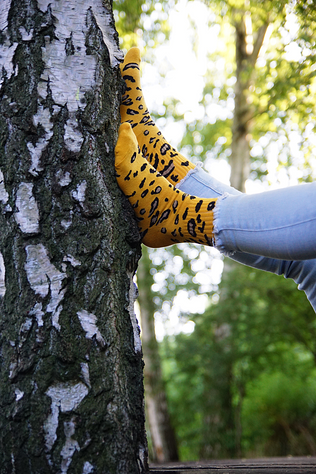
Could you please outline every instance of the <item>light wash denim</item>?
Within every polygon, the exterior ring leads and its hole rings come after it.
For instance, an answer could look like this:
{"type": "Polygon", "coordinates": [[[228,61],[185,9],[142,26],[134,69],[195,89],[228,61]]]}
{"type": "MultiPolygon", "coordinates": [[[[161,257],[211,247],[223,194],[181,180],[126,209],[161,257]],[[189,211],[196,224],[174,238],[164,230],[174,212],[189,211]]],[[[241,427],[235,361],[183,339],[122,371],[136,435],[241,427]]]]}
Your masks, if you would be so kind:
{"type": "Polygon", "coordinates": [[[234,260],[245,265],[284,276],[292,279],[298,284],[298,288],[304,291],[316,313],[316,183],[302,185],[250,195],[244,194],[229,186],[221,183],[197,166],[178,186],[183,192],[200,197],[211,198],[219,198],[215,208],[214,217],[214,225],[216,246],[220,251],[234,260]]]}

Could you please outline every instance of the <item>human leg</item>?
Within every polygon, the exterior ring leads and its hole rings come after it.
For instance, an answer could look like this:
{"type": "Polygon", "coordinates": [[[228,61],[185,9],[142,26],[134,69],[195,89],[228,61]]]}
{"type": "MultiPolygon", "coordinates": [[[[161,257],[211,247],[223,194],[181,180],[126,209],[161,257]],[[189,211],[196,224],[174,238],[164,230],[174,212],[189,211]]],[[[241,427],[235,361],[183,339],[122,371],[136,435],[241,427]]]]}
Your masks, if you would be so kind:
{"type": "Polygon", "coordinates": [[[316,194],[316,183],[269,191],[258,194],[248,195],[244,194],[236,195],[228,195],[222,199],[217,207],[214,224],[216,246],[225,253],[239,251],[274,258],[290,260],[299,260],[312,259],[316,257],[316,210],[315,206],[316,194]]]}
{"type": "MultiPolygon", "coordinates": [[[[304,291],[314,310],[316,311],[316,258],[312,259],[298,260],[288,260],[265,257],[244,252],[238,251],[230,252],[229,257],[237,262],[254,268],[284,276],[285,278],[294,280],[300,290],[304,291]]],[[[180,184],[179,189],[188,193],[195,193],[198,197],[218,198],[225,193],[236,195],[242,194],[235,189],[223,184],[201,169],[197,167],[192,174],[191,174],[180,184]]]]}
{"type": "Polygon", "coordinates": [[[236,251],[274,258],[290,260],[296,259],[303,260],[316,258],[316,211],[315,207],[316,195],[316,183],[290,187],[251,195],[247,195],[219,182],[197,167],[178,187],[184,192],[194,194],[200,197],[214,198],[225,197],[217,202],[215,216],[215,235],[216,245],[219,250],[227,255],[233,255],[236,251]]]}

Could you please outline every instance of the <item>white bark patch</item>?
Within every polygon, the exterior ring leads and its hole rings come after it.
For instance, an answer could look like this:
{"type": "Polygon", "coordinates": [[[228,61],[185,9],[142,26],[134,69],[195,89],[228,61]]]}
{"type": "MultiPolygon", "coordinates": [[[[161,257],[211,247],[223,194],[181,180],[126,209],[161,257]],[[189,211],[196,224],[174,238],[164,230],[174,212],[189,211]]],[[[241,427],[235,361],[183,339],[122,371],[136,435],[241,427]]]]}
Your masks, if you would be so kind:
{"type": "Polygon", "coordinates": [[[31,29],[28,33],[27,31],[23,26],[19,28],[19,31],[22,37],[23,42],[24,41],[28,41],[32,40],[33,36],[34,29],[31,29]]]}
{"type": "Polygon", "coordinates": [[[66,256],[64,256],[63,261],[65,262],[69,262],[73,267],[80,266],[81,264],[81,262],[73,257],[73,256],[69,254],[66,256]]]}
{"type": "Polygon", "coordinates": [[[38,327],[43,327],[44,323],[43,319],[44,313],[42,310],[42,303],[36,303],[34,307],[32,309],[29,314],[33,316],[35,316],[37,323],[38,327]]]}
{"type": "Polygon", "coordinates": [[[14,72],[13,59],[14,54],[17,47],[18,43],[14,42],[12,45],[8,37],[7,31],[8,23],[8,16],[11,5],[11,0],[1,0],[0,15],[0,31],[5,34],[5,39],[4,44],[0,45],[0,90],[4,79],[2,71],[5,70],[8,80],[14,72]]]}
{"type": "Polygon", "coordinates": [[[59,417],[59,410],[63,413],[73,411],[79,406],[81,402],[88,394],[88,388],[81,382],[73,385],[69,384],[59,384],[49,388],[46,393],[52,400],[51,407],[51,412],[44,424],[45,438],[45,444],[48,452],[50,452],[57,437],[56,432],[57,432],[59,417]]]}
{"type": "Polygon", "coordinates": [[[16,472],[15,463],[15,458],[13,453],[11,453],[11,461],[12,469],[12,473],[15,473],[16,472]]]}
{"type": "MultiPolygon", "coordinates": [[[[43,12],[47,10],[49,4],[56,21],[55,26],[55,34],[56,38],[53,42],[48,41],[43,49],[43,60],[45,64],[45,70],[42,76],[43,81],[50,79],[50,85],[54,101],[59,105],[67,104],[69,112],[75,112],[82,102],[84,104],[84,94],[92,88],[96,82],[95,76],[97,65],[96,58],[92,55],[86,55],[85,38],[85,31],[81,20],[84,13],[89,15],[91,10],[103,35],[104,42],[109,50],[112,68],[124,59],[121,51],[120,51],[114,38],[115,31],[111,24],[112,17],[105,8],[101,0],[95,0],[90,4],[85,0],[38,0],[38,6],[43,12]],[[71,36],[74,49],[71,55],[66,55],[66,42],[71,36]]],[[[46,87],[41,86],[38,91],[42,97],[46,97],[46,87]]]]}
{"type": "Polygon", "coordinates": [[[16,401],[18,401],[22,399],[24,395],[24,392],[23,392],[18,389],[16,389],[15,392],[16,401]]]}
{"type": "Polygon", "coordinates": [[[138,292],[137,287],[133,280],[133,273],[128,272],[129,280],[130,278],[129,300],[129,304],[128,309],[133,329],[134,339],[134,346],[135,352],[140,352],[142,349],[142,347],[140,335],[140,330],[134,308],[135,301],[137,297],[138,292]]]}
{"type": "Polygon", "coordinates": [[[72,211],[70,211],[70,215],[68,220],[64,219],[61,221],[61,225],[66,231],[72,224],[72,211]]]}
{"type": "Polygon", "coordinates": [[[67,149],[73,152],[79,152],[84,139],[81,133],[78,128],[78,123],[76,119],[75,118],[71,118],[67,120],[65,127],[65,132],[64,139],[67,149]]]}
{"type": "Polygon", "coordinates": [[[17,191],[16,202],[16,207],[18,210],[15,214],[15,219],[23,233],[39,233],[39,212],[37,204],[32,192],[33,190],[33,183],[21,183],[17,191]]]}
{"type": "Polygon", "coordinates": [[[19,335],[19,343],[18,347],[21,349],[28,338],[30,330],[31,330],[33,323],[33,319],[31,318],[26,318],[24,322],[22,324],[20,328],[19,335]]]}
{"type": "Polygon", "coordinates": [[[50,113],[48,109],[45,109],[41,106],[39,106],[37,113],[33,118],[33,122],[35,126],[42,125],[45,131],[45,136],[39,139],[35,146],[30,142],[27,143],[27,146],[30,152],[32,162],[29,171],[33,176],[37,176],[43,169],[40,165],[40,160],[43,152],[47,146],[51,137],[54,135],[52,131],[53,125],[50,119],[51,119],[50,113]]]}
{"type": "Polygon", "coordinates": [[[92,464],[87,461],[84,465],[82,474],[89,474],[93,473],[94,468],[92,464]]]}
{"type": "Polygon", "coordinates": [[[33,322],[31,318],[26,318],[24,322],[21,326],[21,327],[20,331],[23,332],[27,332],[31,329],[32,325],[33,322]]]}
{"type": "MultiPolygon", "coordinates": [[[[7,40],[3,45],[0,45],[0,72],[2,75],[2,69],[6,70],[7,77],[9,80],[14,73],[13,57],[16,49],[18,45],[18,43],[14,42],[11,46],[7,40]]],[[[3,81],[3,77],[0,77],[0,88],[1,88],[3,81]]]]}
{"type": "MultiPolygon", "coordinates": [[[[67,104],[69,112],[76,112],[80,104],[84,103],[84,94],[92,88],[95,84],[95,74],[97,63],[96,58],[91,55],[86,55],[85,36],[83,29],[81,12],[87,9],[85,0],[51,0],[50,2],[39,0],[38,5],[42,11],[46,11],[49,2],[53,14],[56,19],[54,33],[56,37],[52,42],[48,40],[42,50],[43,53],[42,58],[45,64],[45,69],[41,77],[46,83],[49,79],[53,98],[55,103],[63,106],[67,104]],[[71,35],[74,48],[74,54],[66,55],[66,45],[71,35]]],[[[38,91],[41,96],[46,97],[46,87],[40,86],[38,91]]]]}
{"type": "Polygon", "coordinates": [[[5,268],[4,259],[2,254],[0,251],[0,297],[4,297],[5,293],[6,293],[5,278],[5,268]]]}
{"type": "Polygon", "coordinates": [[[65,445],[64,445],[60,454],[62,458],[61,469],[61,474],[66,474],[71,463],[73,454],[77,451],[80,451],[80,447],[77,441],[71,438],[75,433],[75,423],[73,418],[70,422],[64,422],[64,431],[66,439],[65,445]]]}
{"type": "Polygon", "coordinates": [[[48,296],[47,295],[50,290],[51,299],[45,311],[52,313],[52,325],[58,330],[60,330],[59,317],[62,307],[61,302],[64,296],[66,290],[62,288],[62,282],[65,277],[66,279],[66,274],[59,271],[50,261],[47,254],[47,251],[41,243],[37,245],[30,245],[26,247],[27,258],[25,268],[28,280],[34,292],[42,297],[48,296]]]}
{"type": "Polygon", "coordinates": [[[14,378],[15,374],[16,376],[17,371],[16,371],[18,364],[15,362],[11,362],[9,368],[10,368],[9,377],[10,379],[14,378]]]}
{"type": "Polygon", "coordinates": [[[3,173],[0,169],[0,203],[1,201],[3,205],[7,204],[9,197],[9,195],[5,188],[4,177],[3,173]]]}
{"type": "Polygon", "coordinates": [[[81,368],[81,371],[82,377],[86,385],[91,388],[90,377],[89,371],[89,367],[88,363],[81,362],[83,363],[80,364],[81,368]]]}
{"type": "Polygon", "coordinates": [[[85,201],[85,194],[87,186],[87,184],[85,180],[83,181],[77,185],[76,191],[73,191],[72,193],[72,197],[81,204],[82,203],[85,201]]]}
{"type": "MultiPolygon", "coordinates": [[[[42,49],[42,58],[45,65],[38,87],[39,97],[46,98],[48,80],[54,102],[61,106],[67,105],[70,116],[65,126],[64,142],[68,150],[76,153],[80,151],[84,139],[78,128],[78,124],[75,118],[75,114],[80,107],[84,107],[86,103],[85,94],[97,85],[101,81],[97,71],[98,65],[96,56],[86,53],[86,34],[92,19],[91,15],[95,17],[97,24],[101,31],[110,56],[111,66],[117,66],[123,59],[123,54],[120,50],[115,39],[116,31],[111,25],[112,16],[106,9],[101,0],[95,0],[91,3],[84,0],[38,0],[38,6],[44,13],[49,6],[55,19],[55,38],[52,42],[49,37],[45,37],[45,45],[42,49]],[[81,21],[86,14],[86,22],[81,21]],[[71,42],[71,54],[69,54],[69,46],[71,42]]],[[[44,143],[38,144],[45,148],[44,143]]]]}
{"type": "Polygon", "coordinates": [[[111,24],[112,19],[111,15],[104,7],[102,0],[98,0],[93,2],[93,6],[92,10],[95,17],[98,25],[103,35],[103,40],[106,45],[109,52],[111,64],[112,68],[116,66],[123,61],[123,54],[118,47],[116,42],[114,39],[115,31],[111,24]]]}
{"type": "Polygon", "coordinates": [[[0,90],[4,80],[4,76],[3,71],[4,70],[8,80],[12,76],[14,72],[13,57],[18,44],[17,42],[11,43],[8,34],[7,30],[8,24],[8,16],[11,5],[11,0],[1,0],[0,15],[0,31],[3,33],[5,38],[4,43],[0,45],[0,90]]]}
{"type": "Polygon", "coordinates": [[[36,335],[37,333],[36,340],[37,342],[42,343],[43,341],[43,337],[40,332],[40,328],[44,326],[44,321],[43,319],[44,313],[42,310],[42,303],[36,303],[34,307],[32,309],[29,314],[35,317],[37,324],[36,335]]]}
{"type": "Polygon", "coordinates": [[[139,449],[139,457],[138,461],[139,469],[140,473],[143,469],[143,465],[144,467],[146,465],[147,451],[144,446],[140,446],[139,449]]]}
{"type": "Polygon", "coordinates": [[[103,347],[105,346],[105,341],[96,325],[97,319],[97,318],[94,314],[90,313],[89,314],[86,310],[82,310],[78,312],[77,313],[80,322],[83,329],[86,333],[86,338],[91,339],[95,336],[99,344],[103,347]]]}
{"type": "Polygon", "coordinates": [[[4,31],[7,28],[8,24],[8,15],[10,8],[11,4],[11,0],[1,0],[0,19],[0,31],[4,31]]]}
{"type": "Polygon", "coordinates": [[[58,184],[62,187],[68,186],[71,182],[71,179],[70,174],[67,170],[67,172],[63,172],[63,170],[59,170],[56,174],[56,176],[58,180],[58,184]]]}

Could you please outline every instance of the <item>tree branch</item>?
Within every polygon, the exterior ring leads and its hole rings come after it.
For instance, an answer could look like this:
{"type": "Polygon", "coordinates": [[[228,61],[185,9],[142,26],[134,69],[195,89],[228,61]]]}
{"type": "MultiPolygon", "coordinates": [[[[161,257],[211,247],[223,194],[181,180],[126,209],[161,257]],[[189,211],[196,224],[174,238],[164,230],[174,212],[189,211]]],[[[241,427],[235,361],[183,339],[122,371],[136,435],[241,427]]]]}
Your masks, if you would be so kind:
{"type": "Polygon", "coordinates": [[[259,28],[256,40],[253,47],[253,51],[249,59],[250,59],[250,64],[254,67],[258,58],[260,51],[261,48],[263,44],[266,33],[267,30],[270,23],[268,21],[265,23],[259,28]]]}

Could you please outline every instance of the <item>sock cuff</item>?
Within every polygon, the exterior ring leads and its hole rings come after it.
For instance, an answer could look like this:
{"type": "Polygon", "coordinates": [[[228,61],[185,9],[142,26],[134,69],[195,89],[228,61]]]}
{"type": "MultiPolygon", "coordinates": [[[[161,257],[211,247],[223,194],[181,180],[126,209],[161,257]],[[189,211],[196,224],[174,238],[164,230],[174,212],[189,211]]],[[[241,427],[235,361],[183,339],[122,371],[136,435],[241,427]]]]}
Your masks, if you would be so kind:
{"type": "Polygon", "coordinates": [[[221,209],[221,204],[226,198],[230,196],[230,194],[226,192],[221,196],[217,200],[216,205],[214,209],[214,225],[213,229],[214,241],[214,247],[218,250],[224,255],[228,257],[232,257],[237,250],[228,250],[223,239],[223,234],[220,223],[221,209]]]}
{"type": "Polygon", "coordinates": [[[175,188],[179,189],[179,191],[181,187],[190,176],[195,173],[200,169],[201,169],[203,165],[204,164],[200,161],[195,164],[196,165],[192,164],[194,167],[190,169],[184,177],[177,183],[176,182],[175,188]]]}

